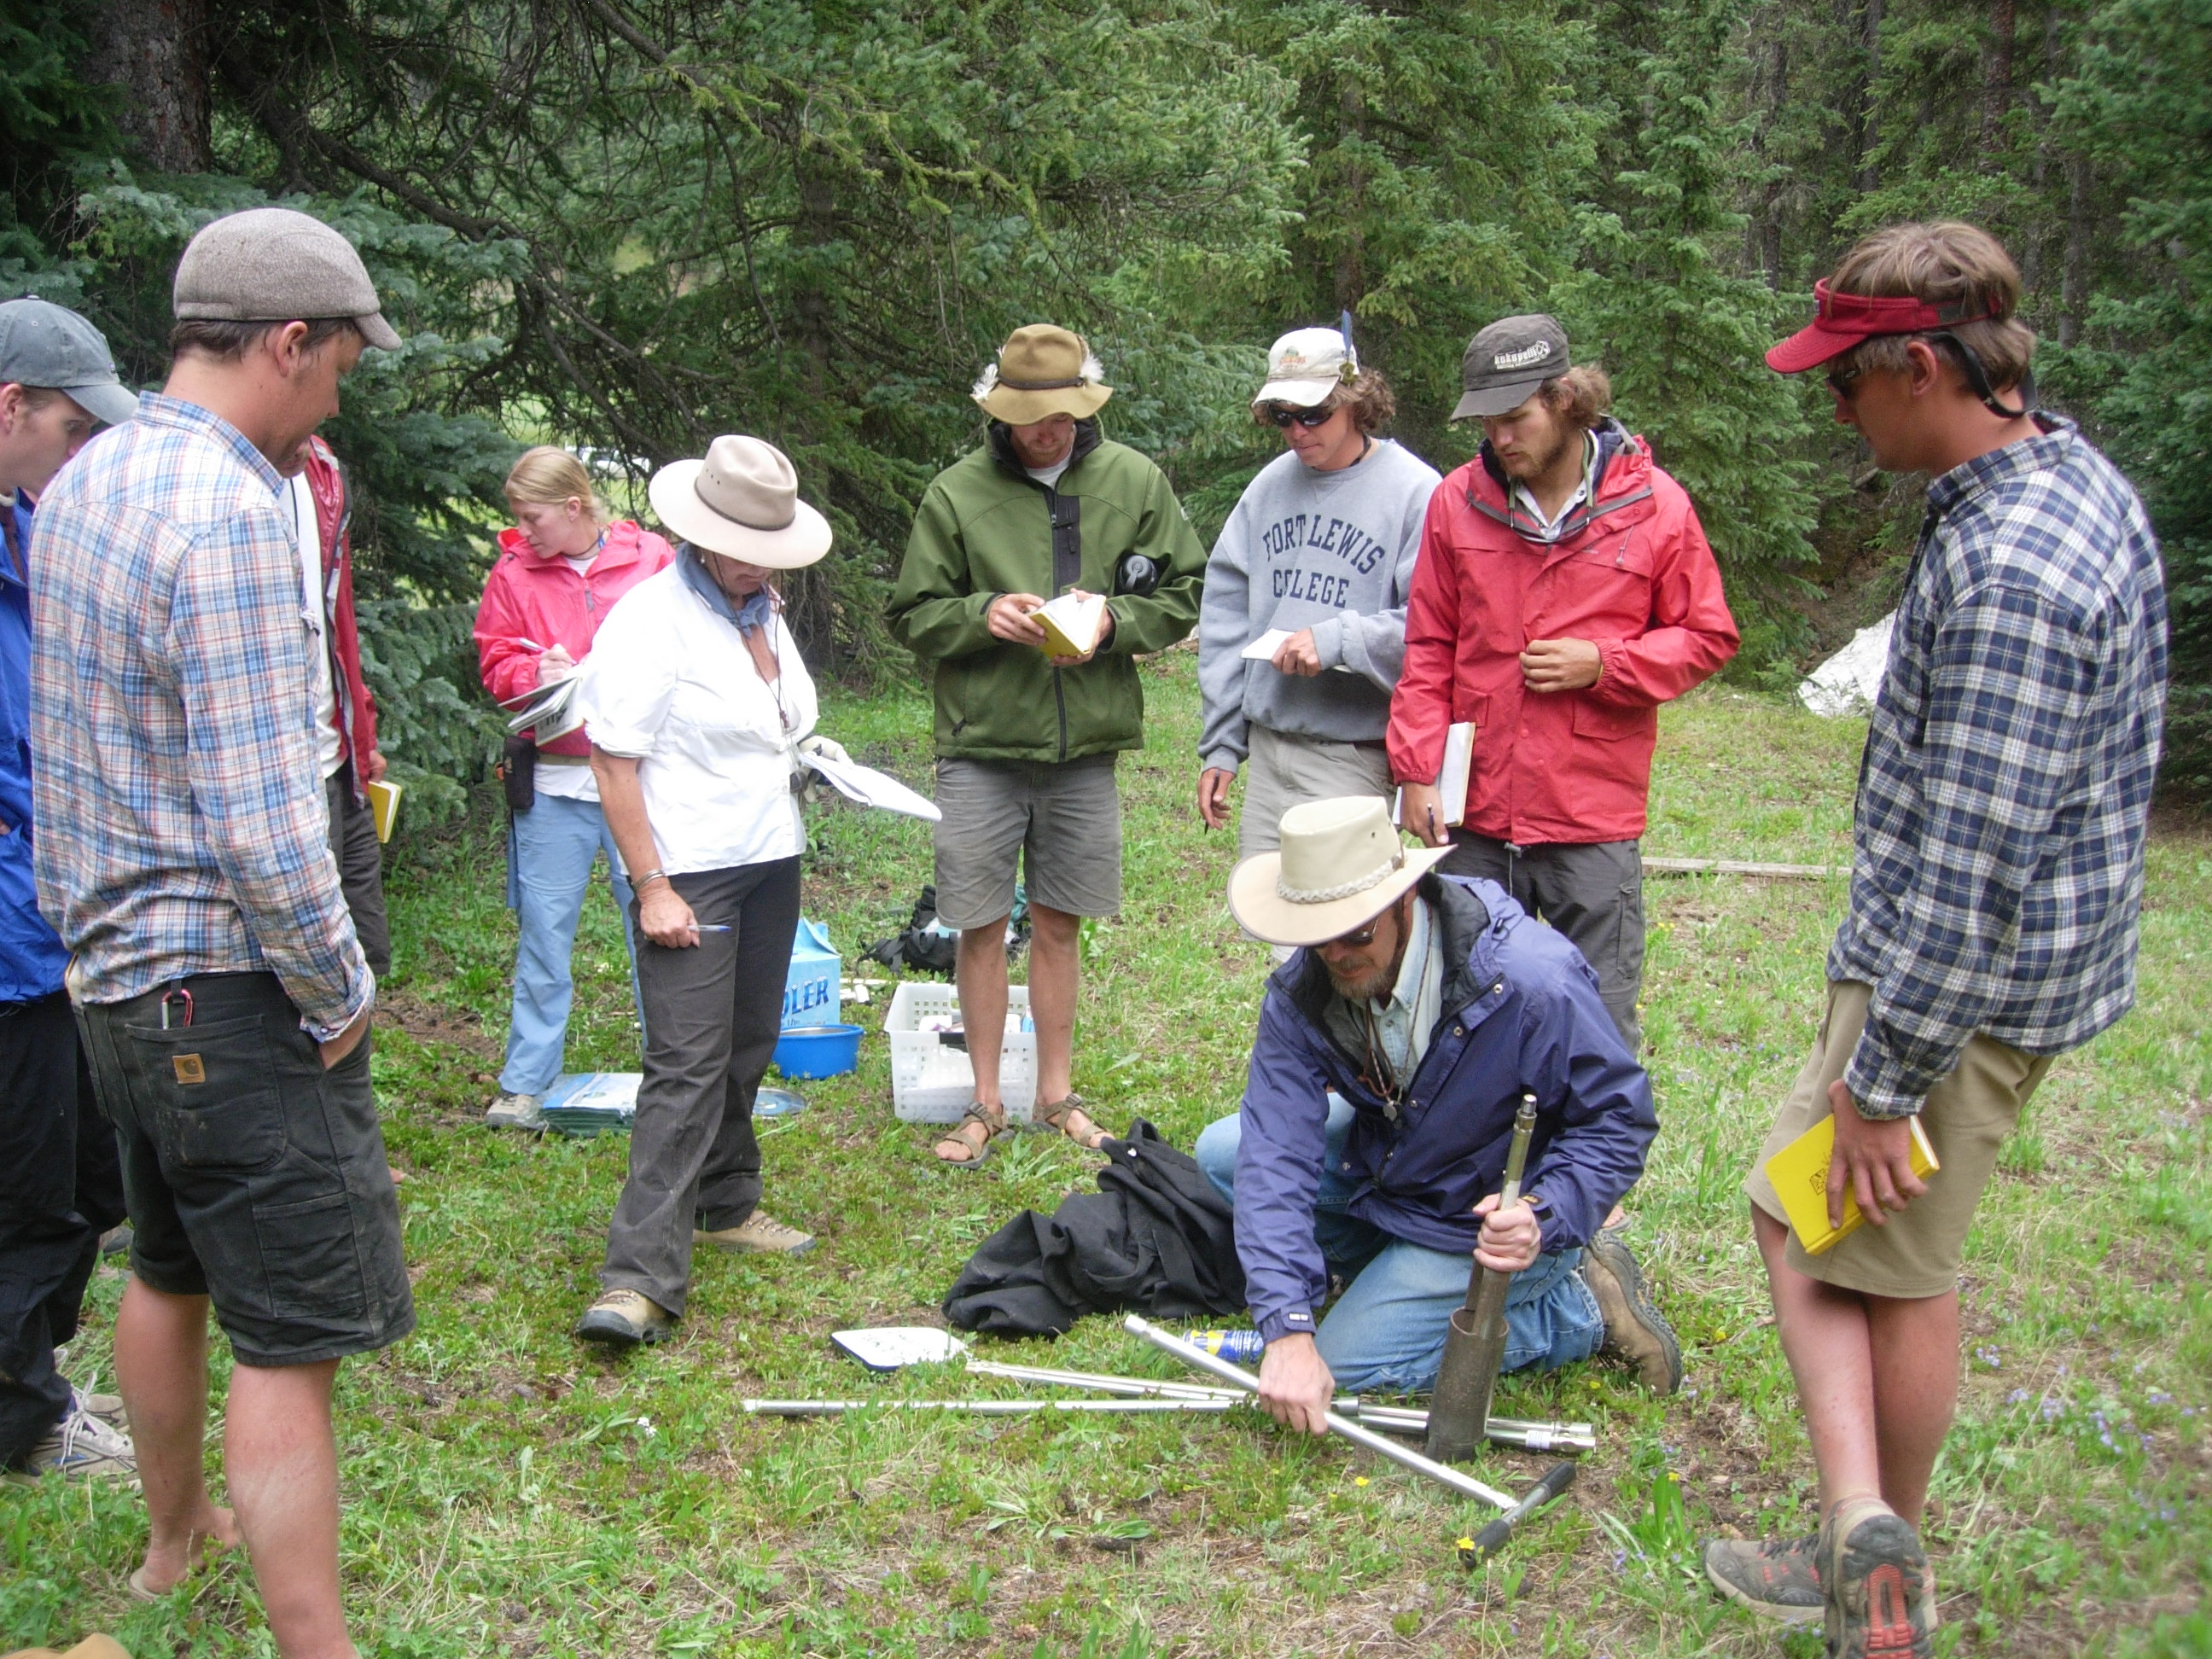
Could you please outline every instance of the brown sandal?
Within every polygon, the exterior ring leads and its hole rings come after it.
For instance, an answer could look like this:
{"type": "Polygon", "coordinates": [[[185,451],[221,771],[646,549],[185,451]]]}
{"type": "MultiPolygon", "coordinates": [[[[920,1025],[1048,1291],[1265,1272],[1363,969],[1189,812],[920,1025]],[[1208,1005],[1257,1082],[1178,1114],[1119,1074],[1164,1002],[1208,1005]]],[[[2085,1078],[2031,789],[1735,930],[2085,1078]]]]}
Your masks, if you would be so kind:
{"type": "Polygon", "coordinates": [[[1072,1092],[1061,1101],[1049,1107],[1039,1106],[1035,1109],[1034,1121],[1036,1125],[1063,1135],[1085,1150],[1096,1150],[1109,1135],[1109,1132],[1091,1117],[1082,1097],[1072,1092]],[[1070,1126],[1071,1116],[1079,1113],[1091,1121],[1093,1133],[1088,1139],[1075,1133],[1070,1126]]]}
{"type": "Polygon", "coordinates": [[[989,1160],[997,1139],[1010,1128],[1002,1107],[991,1109],[971,1100],[963,1116],[932,1148],[940,1164],[968,1172],[981,1168],[989,1160]],[[963,1133],[969,1123],[981,1124],[986,1133],[981,1145],[963,1133]],[[939,1149],[947,1145],[957,1145],[965,1150],[965,1155],[957,1158],[945,1157],[939,1149]]]}

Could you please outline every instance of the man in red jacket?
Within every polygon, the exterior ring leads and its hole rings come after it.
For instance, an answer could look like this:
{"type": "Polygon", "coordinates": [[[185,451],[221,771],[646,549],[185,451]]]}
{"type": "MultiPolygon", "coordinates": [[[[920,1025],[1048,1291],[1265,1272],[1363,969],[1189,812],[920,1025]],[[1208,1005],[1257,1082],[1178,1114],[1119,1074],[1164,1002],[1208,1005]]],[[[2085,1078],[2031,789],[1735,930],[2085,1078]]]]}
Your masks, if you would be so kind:
{"type": "Polygon", "coordinates": [[[1637,1012],[1644,945],[1640,854],[1658,704],[1681,695],[1729,661],[1739,642],[1716,564],[1686,493],[1654,464],[1649,446],[1607,415],[1611,389],[1601,370],[1571,364],[1567,336],[1552,317],[1531,314],[1498,321],[1475,336],[1463,360],[1464,394],[1451,418],[1481,418],[1486,439],[1475,459],[1447,476],[1430,502],[1409,602],[1405,667],[1394,699],[1387,745],[1394,776],[1403,787],[1402,823],[1431,846],[1455,843],[1443,871],[1493,879],[1581,949],[1632,1053],[1641,1039],[1637,1012]],[[1436,787],[1450,725],[1475,726],[1463,819],[1449,826],[1436,787]]]}
{"type": "Polygon", "coordinates": [[[390,933],[381,878],[381,852],[366,792],[368,784],[382,780],[387,763],[377,747],[375,705],[362,675],[349,547],[349,485],[330,446],[319,436],[309,436],[280,471],[289,482],[279,507],[291,517],[301,561],[305,615],[318,634],[322,671],[315,682],[318,759],[329,803],[331,844],[345,900],[368,966],[380,977],[390,970],[390,933]]]}

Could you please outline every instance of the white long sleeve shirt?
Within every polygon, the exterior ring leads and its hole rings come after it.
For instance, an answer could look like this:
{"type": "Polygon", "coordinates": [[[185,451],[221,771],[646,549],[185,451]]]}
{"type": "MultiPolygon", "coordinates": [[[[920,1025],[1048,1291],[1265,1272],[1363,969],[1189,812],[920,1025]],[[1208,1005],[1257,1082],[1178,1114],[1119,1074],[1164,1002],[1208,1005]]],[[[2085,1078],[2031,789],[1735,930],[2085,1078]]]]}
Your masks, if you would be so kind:
{"type": "Polygon", "coordinates": [[[817,716],[817,691],[788,629],[778,615],[772,638],[780,678],[763,681],[737,627],[686,585],[679,562],[636,586],[612,609],[596,635],[580,688],[591,743],[608,753],[640,760],[640,781],[661,869],[671,875],[729,868],[798,855],[804,848],[804,830],[790,787],[793,744],[811,732],[817,716]]]}

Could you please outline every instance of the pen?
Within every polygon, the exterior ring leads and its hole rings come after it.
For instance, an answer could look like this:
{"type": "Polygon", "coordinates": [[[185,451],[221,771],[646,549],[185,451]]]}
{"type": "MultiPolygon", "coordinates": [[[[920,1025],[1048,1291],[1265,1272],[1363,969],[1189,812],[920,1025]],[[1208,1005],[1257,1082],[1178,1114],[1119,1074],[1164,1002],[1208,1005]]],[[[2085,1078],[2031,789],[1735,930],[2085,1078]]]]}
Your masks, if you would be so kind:
{"type": "Polygon", "coordinates": [[[699,924],[694,923],[695,930],[701,933],[726,933],[732,931],[732,926],[726,924],[699,924]]]}

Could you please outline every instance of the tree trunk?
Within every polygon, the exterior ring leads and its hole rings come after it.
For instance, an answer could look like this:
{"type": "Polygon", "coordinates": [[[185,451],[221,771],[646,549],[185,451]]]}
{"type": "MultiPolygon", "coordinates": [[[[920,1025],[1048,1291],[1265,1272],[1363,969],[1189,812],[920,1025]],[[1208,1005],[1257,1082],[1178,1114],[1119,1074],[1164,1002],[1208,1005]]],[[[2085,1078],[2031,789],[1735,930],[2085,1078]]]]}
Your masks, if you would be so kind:
{"type": "MultiPolygon", "coordinates": [[[[1346,169],[1344,186],[1338,210],[1343,234],[1334,260],[1333,295],[1338,311],[1357,311],[1364,293],[1364,192],[1368,177],[1364,165],[1354,165],[1346,169]]],[[[1347,80],[1340,92],[1339,101],[1343,135],[1347,137],[1364,139],[1365,132],[1364,96],[1357,84],[1347,80]]]]}
{"type": "Polygon", "coordinates": [[[94,82],[118,87],[117,124],[146,164],[164,173],[211,173],[210,64],[208,0],[102,0],[91,17],[85,74],[94,82]]]}
{"type": "Polygon", "coordinates": [[[2004,121],[2014,100],[2014,70],[2016,24],[2014,0],[1991,0],[1990,13],[1990,37],[1984,52],[1984,82],[1982,101],[1978,167],[1984,172],[1998,171],[2004,139],[2004,121]]]}
{"type": "Polygon", "coordinates": [[[2072,346],[2079,338],[2088,299],[2089,216],[2090,169],[2086,157],[2076,152],[2067,159],[2068,210],[2059,337],[2062,346],[2072,346]]]}
{"type": "Polygon", "coordinates": [[[1885,0],[1865,0],[1861,13],[1861,37],[1865,70],[1865,80],[1855,185],[1859,192],[1868,192],[1878,188],[1880,181],[1875,154],[1880,143],[1879,125],[1877,114],[1881,70],[1880,33],[1885,0]]]}

